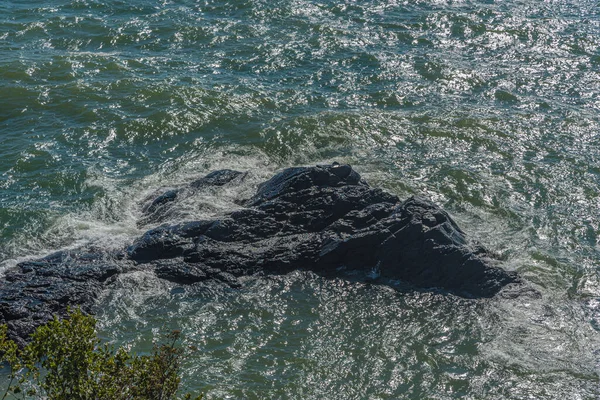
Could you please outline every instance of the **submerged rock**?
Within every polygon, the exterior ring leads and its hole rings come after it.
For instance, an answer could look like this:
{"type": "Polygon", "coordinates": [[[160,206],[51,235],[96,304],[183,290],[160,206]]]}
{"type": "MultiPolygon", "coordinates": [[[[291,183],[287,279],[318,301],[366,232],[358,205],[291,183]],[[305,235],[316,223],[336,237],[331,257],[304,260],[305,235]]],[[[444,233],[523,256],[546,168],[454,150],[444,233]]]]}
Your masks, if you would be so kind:
{"type": "Polygon", "coordinates": [[[137,224],[140,228],[149,224],[154,224],[164,222],[174,218],[173,211],[174,204],[185,199],[202,194],[204,189],[208,189],[223,186],[234,182],[239,184],[245,177],[247,173],[225,169],[212,172],[205,176],[192,182],[185,187],[164,189],[159,193],[146,199],[142,208],[142,216],[137,224]]]}
{"type": "MultiPolygon", "coordinates": [[[[53,314],[63,315],[68,305],[78,305],[88,309],[113,276],[134,269],[152,269],[158,277],[182,284],[191,284],[210,279],[217,279],[235,287],[239,276],[257,274],[283,274],[298,269],[310,270],[327,277],[357,272],[377,283],[398,281],[420,288],[434,288],[467,297],[492,297],[508,284],[521,282],[517,274],[501,269],[492,255],[483,248],[469,245],[463,232],[446,212],[425,198],[415,196],[403,201],[380,189],[370,187],[351,166],[335,164],[324,166],[288,168],[259,186],[256,194],[244,203],[245,207],[215,220],[200,220],[170,225],[162,225],[148,231],[121,253],[116,254],[95,250],[61,252],[36,261],[25,262],[8,272],[0,287],[0,322],[8,323],[11,335],[22,340],[37,326],[49,320],[53,314]]],[[[159,215],[163,220],[165,207],[175,205],[182,195],[188,196],[200,188],[227,185],[245,176],[237,171],[223,170],[214,172],[184,188],[168,191],[148,200],[143,211],[146,219],[159,215]]]]}

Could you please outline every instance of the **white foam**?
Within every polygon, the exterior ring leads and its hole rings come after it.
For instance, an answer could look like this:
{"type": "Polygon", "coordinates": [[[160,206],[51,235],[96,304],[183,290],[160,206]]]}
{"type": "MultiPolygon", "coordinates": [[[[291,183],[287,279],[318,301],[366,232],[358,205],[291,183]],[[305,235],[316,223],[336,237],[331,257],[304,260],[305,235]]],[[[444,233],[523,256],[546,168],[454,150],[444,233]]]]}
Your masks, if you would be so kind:
{"type": "Polygon", "coordinates": [[[84,184],[90,187],[99,187],[103,195],[96,198],[90,207],[61,215],[55,217],[48,228],[39,233],[39,225],[24,229],[19,235],[4,246],[10,258],[0,262],[0,273],[22,261],[41,257],[56,251],[91,246],[114,250],[122,249],[147,230],[153,227],[152,224],[137,226],[138,222],[142,216],[142,206],[149,196],[155,195],[168,188],[182,187],[214,170],[231,169],[248,173],[244,179],[234,185],[228,185],[199,191],[194,195],[177,202],[174,206],[175,211],[172,219],[154,224],[173,223],[188,220],[213,218],[239,208],[239,200],[250,198],[254,193],[258,184],[268,179],[280,167],[269,163],[266,157],[260,154],[236,156],[223,152],[218,152],[210,157],[203,155],[190,155],[166,164],[160,170],[132,183],[128,180],[109,177],[101,171],[92,168],[88,172],[88,177],[84,184]]]}

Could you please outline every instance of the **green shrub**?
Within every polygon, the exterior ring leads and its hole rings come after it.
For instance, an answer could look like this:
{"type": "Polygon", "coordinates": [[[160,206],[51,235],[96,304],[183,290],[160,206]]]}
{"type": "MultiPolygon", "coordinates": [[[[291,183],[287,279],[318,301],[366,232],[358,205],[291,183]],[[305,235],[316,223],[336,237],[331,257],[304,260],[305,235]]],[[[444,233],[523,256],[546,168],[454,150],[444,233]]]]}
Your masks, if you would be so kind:
{"type": "MultiPolygon", "coordinates": [[[[7,337],[7,325],[0,326],[0,361],[10,369],[8,387],[0,399],[15,398],[29,398],[55,400],[172,400],[177,398],[180,381],[179,373],[184,351],[178,344],[181,338],[180,331],[174,331],[164,337],[163,343],[155,345],[151,355],[140,356],[131,354],[122,348],[116,349],[106,344],[101,345],[96,332],[96,319],[78,310],[73,311],[69,310],[67,318],[60,320],[56,317],[45,325],[39,327],[32,336],[30,343],[21,349],[7,337]]],[[[188,394],[178,398],[191,400],[192,396],[188,394]]]]}

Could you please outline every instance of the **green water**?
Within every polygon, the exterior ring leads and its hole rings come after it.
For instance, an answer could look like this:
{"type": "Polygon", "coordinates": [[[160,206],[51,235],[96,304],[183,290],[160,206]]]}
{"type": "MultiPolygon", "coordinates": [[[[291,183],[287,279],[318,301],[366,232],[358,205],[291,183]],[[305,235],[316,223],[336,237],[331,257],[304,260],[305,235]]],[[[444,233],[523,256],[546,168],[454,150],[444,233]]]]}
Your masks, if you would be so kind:
{"type": "Polygon", "coordinates": [[[237,291],[213,284],[182,288],[161,281],[146,272],[122,276],[101,298],[98,311],[103,337],[143,351],[160,330],[179,328],[201,349],[187,364],[183,385],[212,399],[600,399],[600,7],[596,1],[382,1],[232,0],[228,1],[0,0],[0,265],[6,269],[22,259],[88,243],[120,248],[151,226],[136,227],[142,199],[159,188],[185,183],[213,169],[231,168],[250,172],[245,186],[220,190],[182,205],[175,217],[182,219],[217,215],[232,209],[262,181],[282,167],[337,161],[350,163],[371,183],[403,197],[417,193],[429,196],[453,215],[470,237],[505,257],[504,268],[517,271],[542,293],[542,299],[522,298],[475,301],[427,292],[403,292],[341,280],[328,280],[303,272],[268,279],[248,278],[237,291]]]}

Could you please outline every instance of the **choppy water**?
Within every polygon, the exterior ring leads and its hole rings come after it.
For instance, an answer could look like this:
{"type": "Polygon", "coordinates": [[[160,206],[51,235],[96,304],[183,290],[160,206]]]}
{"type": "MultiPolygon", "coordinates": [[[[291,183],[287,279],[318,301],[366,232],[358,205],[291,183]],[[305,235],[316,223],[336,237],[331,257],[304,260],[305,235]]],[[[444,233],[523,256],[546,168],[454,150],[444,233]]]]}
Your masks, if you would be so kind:
{"type": "Polygon", "coordinates": [[[180,328],[200,349],[188,362],[184,383],[189,389],[207,392],[207,398],[352,399],[600,399],[600,5],[588,0],[525,1],[385,1],[231,0],[227,1],[5,0],[0,5],[0,260],[5,268],[22,258],[92,241],[120,247],[144,230],[135,227],[141,199],[157,188],[185,182],[208,171],[224,167],[251,171],[248,186],[214,193],[180,211],[186,216],[213,215],[231,208],[234,200],[252,191],[255,184],[284,166],[338,161],[350,163],[372,183],[404,197],[414,193],[426,194],[445,207],[471,236],[506,257],[505,268],[518,271],[542,293],[542,299],[521,298],[474,301],[431,293],[407,293],[340,280],[327,280],[302,272],[270,279],[248,279],[239,291],[213,284],[183,289],[142,273],[125,276],[102,298],[98,311],[104,336],[143,351],[159,331],[180,328]]]}

